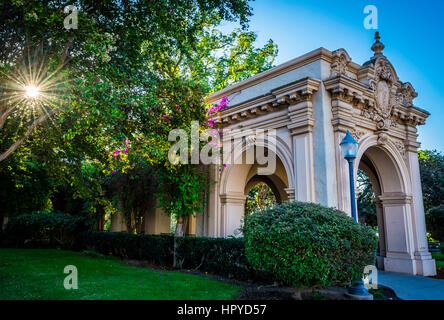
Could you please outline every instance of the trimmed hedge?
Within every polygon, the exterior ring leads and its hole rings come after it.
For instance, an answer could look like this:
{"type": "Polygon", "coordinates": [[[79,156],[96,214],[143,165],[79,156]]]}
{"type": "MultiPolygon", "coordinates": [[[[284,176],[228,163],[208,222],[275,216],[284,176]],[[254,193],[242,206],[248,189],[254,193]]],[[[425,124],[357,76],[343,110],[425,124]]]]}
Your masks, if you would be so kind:
{"type": "Polygon", "coordinates": [[[269,282],[272,278],[270,274],[255,270],[248,261],[245,255],[245,242],[243,238],[218,238],[196,237],[181,237],[176,239],[176,259],[181,267],[185,269],[193,269],[240,280],[244,280],[265,281],[269,282]]]}
{"type": "Polygon", "coordinates": [[[73,216],[69,214],[60,212],[35,212],[30,214],[26,214],[11,218],[8,222],[3,233],[3,243],[5,246],[33,248],[59,248],[73,250],[77,250],[83,247],[83,239],[82,234],[90,228],[91,224],[85,217],[77,216],[73,216]]]}
{"type": "Polygon", "coordinates": [[[167,235],[156,235],[132,234],[116,232],[103,232],[91,231],[84,234],[85,243],[87,248],[103,254],[116,256],[125,259],[143,260],[157,263],[163,265],[171,265],[173,261],[173,257],[174,237],[167,235]]]}
{"type": "MultiPolygon", "coordinates": [[[[270,275],[255,270],[248,262],[245,255],[245,246],[243,238],[218,238],[196,237],[176,237],[176,258],[180,268],[193,270],[210,273],[240,280],[270,280],[270,275]]],[[[174,237],[169,235],[138,235],[115,232],[101,232],[91,231],[85,234],[85,243],[87,248],[103,254],[116,256],[125,259],[131,259],[154,262],[154,263],[165,266],[172,266],[174,257],[174,237]]]]}
{"type": "Polygon", "coordinates": [[[290,285],[303,286],[345,284],[362,276],[363,266],[374,263],[377,240],[371,228],[357,224],[343,212],[314,204],[293,202],[269,208],[252,214],[245,218],[244,238],[175,237],[168,235],[152,235],[88,231],[90,225],[84,217],[74,216],[64,213],[51,213],[43,212],[24,215],[11,219],[6,226],[3,234],[8,244],[17,247],[57,247],[74,250],[87,248],[103,254],[116,256],[121,258],[148,261],[165,266],[172,266],[174,257],[174,248],[176,247],[176,261],[181,268],[210,273],[240,280],[249,280],[265,282],[280,281],[290,285]]]}
{"type": "Polygon", "coordinates": [[[357,223],[343,212],[312,203],[290,202],[253,213],[245,218],[244,233],[246,241],[246,255],[251,264],[258,269],[273,273],[280,280],[289,285],[300,287],[320,285],[320,286],[345,285],[354,280],[362,277],[364,266],[374,264],[377,245],[377,238],[371,228],[357,223]]]}

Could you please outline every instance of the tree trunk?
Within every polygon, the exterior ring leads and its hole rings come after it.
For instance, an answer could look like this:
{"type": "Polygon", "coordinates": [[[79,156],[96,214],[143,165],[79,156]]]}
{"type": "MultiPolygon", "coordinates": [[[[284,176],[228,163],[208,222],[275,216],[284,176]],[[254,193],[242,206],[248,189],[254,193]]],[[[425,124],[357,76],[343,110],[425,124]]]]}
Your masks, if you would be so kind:
{"type": "Polygon", "coordinates": [[[174,246],[173,261],[173,265],[175,268],[179,268],[181,264],[178,260],[176,256],[177,244],[176,237],[180,237],[184,236],[186,231],[189,219],[189,216],[181,216],[177,218],[177,220],[174,238],[174,246]]]}
{"type": "Polygon", "coordinates": [[[296,290],[296,291],[292,296],[293,299],[298,300],[302,300],[301,289],[301,287],[297,287],[296,290]]]}
{"type": "Polygon", "coordinates": [[[177,218],[177,220],[175,232],[175,236],[184,236],[188,225],[189,217],[190,216],[181,216],[177,218]]]}

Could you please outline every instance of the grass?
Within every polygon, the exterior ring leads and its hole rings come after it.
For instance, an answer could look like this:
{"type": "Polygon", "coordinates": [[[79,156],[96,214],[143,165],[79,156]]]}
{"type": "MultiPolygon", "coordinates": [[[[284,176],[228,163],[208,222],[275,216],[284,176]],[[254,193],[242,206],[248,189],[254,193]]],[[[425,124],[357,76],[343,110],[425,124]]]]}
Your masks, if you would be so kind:
{"type": "Polygon", "coordinates": [[[443,260],[444,262],[444,254],[442,253],[432,253],[432,255],[433,259],[438,260],[443,260]]]}
{"type": "Polygon", "coordinates": [[[92,258],[77,252],[48,249],[0,249],[0,300],[5,299],[58,299],[75,300],[86,299],[90,300],[115,299],[177,300],[182,299],[190,300],[211,299],[235,299],[241,287],[210,279],[202,276],[172,271],[155,270],[130,266],[114,258],[92,258]],[[66,265],[75,265],[78,272],[78,290],[65,290],[63,283],[66,276],[63,272],[66,265]]]}
{"type": "Polygon", "coordinates": [[[432,253],[432,258],[435,259],[436,267],[437,268],[444,268],[444,255],[443,253],[439,253],[436,252],[432,253]]]}

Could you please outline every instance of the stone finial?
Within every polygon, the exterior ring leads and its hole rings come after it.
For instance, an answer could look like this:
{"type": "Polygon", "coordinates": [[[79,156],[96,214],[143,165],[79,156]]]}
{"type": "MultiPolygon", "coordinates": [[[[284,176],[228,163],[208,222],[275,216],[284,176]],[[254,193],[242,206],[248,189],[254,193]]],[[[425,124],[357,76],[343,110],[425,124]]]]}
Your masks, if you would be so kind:
{"type": "Polygon", "coordinates": [[[385,46],[382,42],[378,41],[380,40],[380,37],[379,32],[375,32],[375,36],[374,39],[376,40],[374,44],[372,45],[371,50],[375,52],[373,58],[377,58],[378,57],[383,56],[382,50],[383,51],[385,47],[385,46]]]}

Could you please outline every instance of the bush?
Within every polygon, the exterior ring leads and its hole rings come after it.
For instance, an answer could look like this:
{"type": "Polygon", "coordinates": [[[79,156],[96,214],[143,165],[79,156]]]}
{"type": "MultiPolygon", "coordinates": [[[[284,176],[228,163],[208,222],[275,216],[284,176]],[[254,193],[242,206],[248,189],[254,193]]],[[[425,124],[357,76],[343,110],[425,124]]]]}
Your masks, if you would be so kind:
{"type": "Polygon", "coordinates": [[[163,265],[171,265],[173,260],[173,251],[174,239],[172,236],[164,235],[156,235],[132,234],[116,232],[102,232],[90,231],[84,235],[86,247],[91,250],[94,250],[100,253],[108,255],[113,255],[125,259],[130,259],[148,261],[163,265]]]}
{"type": "Polygon", "coordinates": [[[256,270],[252,266],[248,261],[245,255],[245,242],[243,238],[218,238],[196,237],[181,237],[176,239],[177,243],[176,254],[176,258],[181,268],[197,270],[219,275],[230,278],[234,278],[240,280],[250,280],[263,281],[271,279],[270,275],[256,270]]]}
{"type": "Polygon", "coordinates": [[[343,212],[316,204],[296,202],[292,202],[270,207],[264,210],[256,212],[245,218],[244,233],[246,244],[246,255],[251,264],[258,269],[270,272],[278,279],[289,285],[299,287],[321,285],[319,286],[345,285],[356,279],[361,278],[364,266],[374,263],[377,244],[377,238],[371,228],[357,223],[343,212]]]}
{"type": "MultiPolygon", "coordinates": [[[[196,237],[176,237],[176,258],[179,268],[193,270],[210,273],[240,280],[254,280],[263,281],[272,279],[269,274],[256,271],[248,262],[245,255],[245,246],[243,238],[218,238],[196,237]]],[[[165,266],[172,266],[174,257],[174,237],[169,235],[139,235],[124,233],[101,232],[91,231],[85,234],[85,243],[87,248],[106,255],[113,255],[125,259],[132,259],[146,261],[165,266]]]]}
{"type": "Polygon", "coordinates": [[[426,218],[427,228],[433,238],[437,240],[444,241],[444,204],[432,208],[428,210],[426,214],[426,218]]]}
{"type": "Polygon", "coordinates": [[[83,240],[82,233],[88,230],[91,226],[89,222],[85,217],[77,216],[73,216],[66,213],[56,212],[34,212],[36,213],[26,214],[11,218],[6,225],[3,236],[6,246],[36,248],[34,247],[55,248],[59,248],[73,250],[81,249],[83,246],[83,240]]]}

